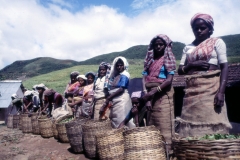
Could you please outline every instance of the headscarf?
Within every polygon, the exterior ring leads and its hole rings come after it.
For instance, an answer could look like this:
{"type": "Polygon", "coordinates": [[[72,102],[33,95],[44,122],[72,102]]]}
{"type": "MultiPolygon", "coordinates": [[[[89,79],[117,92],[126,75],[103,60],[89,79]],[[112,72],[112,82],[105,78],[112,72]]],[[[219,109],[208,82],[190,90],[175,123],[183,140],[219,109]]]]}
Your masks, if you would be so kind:
{"type": "Polygon", "coordinates": [[[198,14],[195,14],[192,18],[190,22],[190,23],[193,28],[193,24],[196,19],[201,19],[205,21],[210,27],[211,25],[211,29],[214,30],[214,23],[213,19],[210,15],[201,13],[196,13],[198,14]]]}
{"type": "Polygon", "coordinates": [[[28,96],[32,96],[33,94],[33,92],[29,90],[27,90],[26,92],[25,90],[24,96],[27,97],[28,96]]]}
{"type": "Polygon", "coordinates": [[[116,57],[113,62],[111,70],[109,77],[111,80],[116,74],[116,67],[115,66],[118,60],[121,59],[123,62],[124,67],[124,71],[121,73],[119,74],[127,76],[129,79],[130,77],[130,73],[129,75],[128,69],[129,65],[125,57],[118,56],[120,57],[116,57]]]}
{"type": "MultiPolygon", "coordinates": [[[[110,75],[111,69],[111,65],[110,64],[105,62],[101,62],[99,66],[99,68],[103,66],[107,69],[106,76],[105,77],[104,88],[108,88],[109,77],[110,75]]],[[[97,78],[98,76],[100,73],[99,74],[100,69],[99,71],[98,69],[98,73],[97,78]]]]}
{"type": "Polygon", "coordinates": [[[132,98],[141,98],[142,96],[142,91],[134,91],[136,92],[132,92],[131,97],[132,98]]]}
{"type": "MultiPolygon", "coordinates": [[[[197,60],[200,60],[209,61],[212,55],[216,41],[220,38],[208,38],[197,46],[192,52],[192,53],[187,56],[188,63],[189,62],[193,62],[197,60]]],[[[191,20],[191,25],[193,28],[193,24],[196,19],[201,19],[205,21],[211,28],[213,31],[214,29],[214,23],[213,19],[210,15],[206,14],[198,13],[194,15],[191,20]]]]}
{"type": "Polygon", "coordinates": [[[48,89],[42,82],[40,85],[39,83],[36,87],[37,90],[38,88],[41,89],[46,89],[44,90],[48,89]]]}
{"type": "Polygon", "coordinates": [[[75,71],[71,72],[70,76],[75,76],[76,78],[79,74],[79,72],[78,71],[75,71]]]}
{"type": "Polygon", "coordinates": [[[13,94],[12,93],[11,98],[16,99],[18,98],[17,94],[13,94]]]}
{"type": "Polygon", "coordinates": [[[177,70],[176,69],[176,60],[174,54],[172,52],[172,43],[171,39],[167,36],[162,34],[158,34],[160,35],[155,36],[150,42],[148,49],[148,51],[145,58],[144,63],[144,71],[147,71],[150,66],[154,61],[154,57],[153,42],[158,38],[162,39],[165,42],[166,46],[166,47],[164,51],[164,59],[163,63],[165,67],[168,72],[177,70]]]}
{"type": "Polygon", "coordinates": [[[78,74],[77,79],[80,78],[81,78],[86,81],[87,79],[88,78],[84,75],[79,75],[78,74]]]}
{"type": "Polygon", "coordinates": [[[48,89],[44,91],[43,95],[48,96],[54,95],[56,92],[56,91],[52,89],[48,89]]]}

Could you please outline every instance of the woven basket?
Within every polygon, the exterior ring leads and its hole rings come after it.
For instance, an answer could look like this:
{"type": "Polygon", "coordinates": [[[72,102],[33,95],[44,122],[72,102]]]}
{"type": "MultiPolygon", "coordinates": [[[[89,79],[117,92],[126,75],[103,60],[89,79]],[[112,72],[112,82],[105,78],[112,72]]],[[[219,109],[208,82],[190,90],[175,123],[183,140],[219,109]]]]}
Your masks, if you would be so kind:
{"type": "Polygon", "coordinates": [[[111,125],[111,121],[108,120],[104,121],[94,120],[90,120],[88,121],[82,125],[83,135],[84,147],[86,155],[89,158],[97,158],[96,141],[96,137],[94,137],[98,134],[108,131],[112,129],[111,125]]]}
{"type": "Polygon", "coordinates": [[[32,113],[31,119],[32,125],[32,133],[35,134],[39,135],[40,133],[38,121],[38,113],[32,113]]]}
{"type": "Polygon", "coordinates": [[[177,158],[185,160],[186,159],[240,159],[240,139],[233,139],[213,140],[178,140],[174,139],[173,141],[174,153],[177,158]]]}
{"type": "Polygon", "coordinates": [[[20,117],[19,115],[13,115],[13,128],[18,128],[19,127],[20,117]]]}
{"type": "Polygon", "coordinates": [[[71,115],[66,115],[66,116],[59,118],[56,122],[56,128],[58,133],[58,137],[60,141],[64,143],[68,143],[69,141],[68,136],[67,138],[67,133],[65,125],[67,123],[58,123],[65,119],[74,117],[71,115]]]}
{"type": "Polygon", "coordinates": [[[22,115],[24,114],[20,114],[19,117],[19,128],[18,126],[19,130],[22,130],[22,115]]]}
{"type": "Polygon", "coordinates": [[[119,160],[123,160],[124,158],[124,140],[123,133],[124,129],[122,128],[120,129],[114,129],[114,130],[99,134],[96,135],[97,145],[97,151],[100,159],[103,160],[115,160],[115,159],[119,160]]]}
{"type": "Polygon", "coordinates": [[[53,137],[52,127],[52,123],[51,119],[50,119],[46,117],[40,117],[39,119],[38,117],[38,122],[40,133],[43,138],[48,138],[53,137]]]}
{"type": "Polygon", "coordinates": [[[31,117],[29,117],[29,114],[23,114],[22,117],[22,132],[25,133],[32,133],[32,128],[31,117]]]}
{"type": "Polygon", "coordinates": [[[60,138],[58,136],[58,132],[56,126],[56,121],[54,119],[52,122],[52,130],[54,138],[56,139],[60,138]]]}
{"type": "Polygon", "coordinates": [[[7,127],[9,128],[13,128],[13,115],[9,114],[7,120],[7,127]]]}
{"type": "Polygon", "coordinates": [[[147,127],[139,127],[129,130],[128,130],[123,133],[124,139],[124,148],[125,152],[124,155],[124,159],[129,160],[140,160],[144,159],[159,160],[165,160],[166,158],[165,149],[165,145],[162,137],[159,130],[154,126],[149,126],[147,127]]]}
{"type": "Polygon", "coordinates": [[[78,153],[83,152],[83,144],[82,127],[81,125],[85,123],[85,122],[89,120],[87,119],[78,119],[80,120],[75,120],[65,124],[68,138],[72,149],[75,153],[78,153]]]}

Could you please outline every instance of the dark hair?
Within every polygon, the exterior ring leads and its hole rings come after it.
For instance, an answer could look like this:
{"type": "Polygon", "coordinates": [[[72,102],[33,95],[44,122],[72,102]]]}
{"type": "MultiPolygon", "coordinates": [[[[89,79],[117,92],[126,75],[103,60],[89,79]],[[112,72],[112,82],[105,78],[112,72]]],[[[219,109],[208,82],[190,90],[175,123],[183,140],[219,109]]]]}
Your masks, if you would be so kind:
{"type": "Polygon", "coordinates": [[[164,45],[166,45],[166,44],[165,40],[160,37],[157,37],[153,39],[151,43],[151,48],[153,49],[154,48],[154,44],[155,44],[157,39],[159,39],[163,41],[164,45]]]}
{"type": "Polygon", "coordinates": [[[88,77],[90,74],[93,78],[94,80],[95,78],[95,74],[93,72],[89,72],[84,76],[88,77]]]}

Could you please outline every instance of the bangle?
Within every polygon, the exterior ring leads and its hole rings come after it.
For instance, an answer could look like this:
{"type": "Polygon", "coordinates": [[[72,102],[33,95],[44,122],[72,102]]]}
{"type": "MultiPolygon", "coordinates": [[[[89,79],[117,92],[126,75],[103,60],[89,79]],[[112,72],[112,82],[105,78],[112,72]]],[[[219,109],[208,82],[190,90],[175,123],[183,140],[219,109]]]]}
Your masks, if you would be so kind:
{"type": "Polygon", "coordinates": [[[147,90],[143,90],[143,92],[147,92],[147,90]]]}
{"type": "Polygon", "coordinates": [[[160,86],[158,86],[157,89],[158,92],[161,92],[162,91],[160,86]]]}
{"type": "Polygon", "coordinates": [[[183,73],[186,73],[184,69],[185,66],[183,66],[182,69],[183,73]]]}

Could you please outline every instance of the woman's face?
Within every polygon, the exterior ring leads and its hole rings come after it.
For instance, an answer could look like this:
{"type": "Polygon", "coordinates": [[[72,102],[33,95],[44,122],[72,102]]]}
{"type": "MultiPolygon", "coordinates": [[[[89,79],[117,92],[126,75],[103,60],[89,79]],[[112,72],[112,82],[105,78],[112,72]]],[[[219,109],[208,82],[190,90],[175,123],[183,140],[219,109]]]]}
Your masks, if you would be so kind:
{"type": "Polygon", "coordinates": [[[105,67],[106,66],[100,66],[99,69],[99,73],[100,77],[104,77],[105,76],[107,71],[105,67]]]}
{"type": "Polygon", "coordinates": [[[88,84],[92,84],[94,82],[94,78],[90,73],[87,77],[88,84]]]}
{"type": "Polygon", "coordinates": [[[78,78],[78,79],[80,86],[86,85],[85,84],[85,80],[81,78],[78,78]]]}
{"type": "Polygon", "coordinates": [[[140,102],[138,98],[131,98],[132,102],[132,106],[135,107],[139,108],[140,106],[140,102]]]}
{"type": "Polygon", "coordinates": [[[43,93],[43,89],[41,88],[37,88],[38,93],[41,94],[43,93]]]}
{"type": "Polygon", "coordinates": [[[158,56],[164,54],[164,49],[165,51],[166,46],[163,40],[161,39],[157,39],[155,42],[153,48],[154,46],[154,52],[155,56],[158,56]]]}
{"type": "Polygon", "coordinates": [[[193,24],[192,29],[195,36],[196,40],[201,41],[203,41],[210,37],[212,30],[210,30],[205,21],[201,19],[197,19],[193,24]]]}
{"type": "Polygon", "coordinates": [[[117,61],[116,66],[116,70],[120,73],[124,71],[124,65],[122,61],[117,61]]]}
{"type": "Polygon", "coordinates": [[[70,76],[71,82],[71,83],[75,83],[77,80],[76,76],[77,77],[78,76],[72,75],[70,76]]]}

